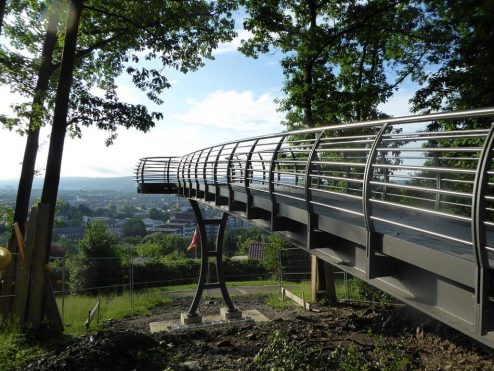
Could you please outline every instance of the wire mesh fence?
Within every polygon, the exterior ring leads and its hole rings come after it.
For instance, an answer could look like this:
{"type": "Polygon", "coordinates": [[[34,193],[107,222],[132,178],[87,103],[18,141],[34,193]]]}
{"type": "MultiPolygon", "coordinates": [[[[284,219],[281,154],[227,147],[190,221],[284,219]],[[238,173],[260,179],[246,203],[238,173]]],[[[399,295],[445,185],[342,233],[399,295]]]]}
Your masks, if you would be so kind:
{"type": "MultiPolygon", "coordinates": [[[[162,258],[135,256],[83,258],[69,257],[49,257],[49,277],[64,323],[70,326],[82,325],[87,317],[87,313],[100,299],[102,317],[136,314],[142,313],[151,306],[170,299],[170,292],[176,290],[195,290],[201,268],[199,259],[167,260],[162,258]]],[[[311,255],[305,251],[297,248],[280,249],[278,256],[278,268],[271,271],[260,269],[263,260],[248,259],[240,264],[229,263],[224,265],[227,286],[234,281],[241,281],[248,285],[256,286],[256,282],[263,281],[260,285],[270,284],[271,290],[276,283],[296,294],[303,295],[309,300],[311,289],[311,255]]],[[[338,300],[361,300],[361,282],[342,271],[333,271],[338,300]]],[[[1,294],[0,300],[12,299],[15,295],[1,294]]],[[[215,267],[210,266],[211,279],[214,283],[215,267]]]]}
{"type": "MultiPolygon", "coordinates": [[[[311,268],[312,270],[311,255],[307,251],[297,248],[286,248],[280,250],[279,257],[279,276],[280,286],[291,291],[300,296],[304,296],[308,300],[311,293],[311,268]]],[[[384,298],[388,301],[388,297],[383,296],[384,294],[366,284],[362,281],[350,275],[346,272],[337,269],[333,269],[332,273],[338,300],[365,302],[382,302],[384,298]]]]}

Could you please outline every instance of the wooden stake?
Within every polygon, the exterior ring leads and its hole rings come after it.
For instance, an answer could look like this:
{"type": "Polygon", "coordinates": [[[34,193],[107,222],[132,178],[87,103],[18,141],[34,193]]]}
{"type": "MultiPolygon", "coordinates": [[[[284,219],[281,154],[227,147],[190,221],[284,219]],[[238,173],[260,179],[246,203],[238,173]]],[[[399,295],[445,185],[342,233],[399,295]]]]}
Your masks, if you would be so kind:
{"type": "MultiPolygon", "coordinates": [[[[13,317],[21,323],[24,323],[26,316],[29,291],[31,276],[31,268],[33,252],[36,245],[36,226],[38,218],[38,208],[32,208],[31,211],[30,222],[33,227],[28,229],[27,239],[27,243],[24,247],[24,257],[22,260],[18,259],[17,268],[15,290],[15,295],[12,306],[11,312],[13,317]]],[[[19,237],[17,240],[20,241],[19,237]]]]}
{"type": "Polygon", "coordinates": [[[333,305],[337,304],[338,300],[337,302],[335,283],[333,273],[333,268],[329,263],[325,262],[324,263],[324,267],[325,283],[327,296],[330,304],[333,305]]]}
{"type": "Polygon", "coordinates": [[[21,257],[23,261],[25,257],[25,244],[24,237],[22,233],[18,223],[14,223],[14,228],[17,242],[19,250],[20,257],[21,257]]]}

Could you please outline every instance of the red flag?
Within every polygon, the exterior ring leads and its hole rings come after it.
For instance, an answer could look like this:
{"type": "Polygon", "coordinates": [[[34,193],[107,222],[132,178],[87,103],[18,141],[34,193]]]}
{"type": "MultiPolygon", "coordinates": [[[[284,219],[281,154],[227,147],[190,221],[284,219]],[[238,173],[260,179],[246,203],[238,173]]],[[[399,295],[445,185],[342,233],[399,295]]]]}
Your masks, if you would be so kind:
{"type": "Polygon", "coordinates": [[[189,252],[196,248],[198,245],[198,240],[197,227],[194,231],[194,232],[191,243],[187,249],[187,252],[189,252]]]}

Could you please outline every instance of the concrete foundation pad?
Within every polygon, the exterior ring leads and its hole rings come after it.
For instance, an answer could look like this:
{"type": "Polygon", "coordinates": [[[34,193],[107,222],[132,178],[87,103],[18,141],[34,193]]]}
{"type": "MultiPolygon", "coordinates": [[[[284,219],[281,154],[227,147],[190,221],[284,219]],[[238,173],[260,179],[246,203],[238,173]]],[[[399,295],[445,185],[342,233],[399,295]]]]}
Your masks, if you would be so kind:
{"type": "Polygon", "coordinates": [[[270,320],[256,309],[251,310],[246,310],[242,311],[243,318],[238,319],[234,319],[230,321],[226,321],[222,319],[220,314],[210,315],[204,315],[201,322],[189,325],[182,324],[180,320],[169,320],[149,323],[150,331],[151,333],[162,332],[168,332],[187,329],[202,328],[202,327],[207,328],[207,326],[234,324],[237,322],[241,323],[246,319],[256,322],[266,322],[270,320]]]}
{"type": "Polygon", "coordinates": [[[227,307],[221,307],[220,309],[220,313],[221,319],[225,320],[229,320],[242,318],[242,311],[236,309],[232,311],[229,311],[227,307]]]}
{"type": "Polygon", "coordinates": [[[189,316],[186,312],[182,312],[180,316],[180,323],[183,325],[199,324],[202,323],[202,317],[201,315],[189,316]]]}

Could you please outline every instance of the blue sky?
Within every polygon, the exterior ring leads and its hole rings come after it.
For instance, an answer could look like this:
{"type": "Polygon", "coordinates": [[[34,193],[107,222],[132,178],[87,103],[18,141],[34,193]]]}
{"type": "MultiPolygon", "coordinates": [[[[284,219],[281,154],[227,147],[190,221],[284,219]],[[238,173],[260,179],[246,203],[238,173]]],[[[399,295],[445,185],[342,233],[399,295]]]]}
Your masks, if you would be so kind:
{"type": "MultiPolygon", "coordinates": [[[[206,65],[197,71],[185,75],[171,70],[167,76],[172,83],[172,87],[162,95],[165,104],[158,106],[154,105],[125,78],[120,78],[118,92],[121,99],[130,103],[146,104],[150,110],[161,111],[165,118],[158,122],[155,128],[145,134],[132,130],[120,130],[115,143],[108,148],[104,144],[106,134],[93,128],[83,128],[83,135],[81,139],[66,138],[61,176],[88,176],[99,177],[130,176],[139,158],[151,156],[181,155],[208,146],[235,139],[276,132],[284,130],[280,123],[283,117],[273,100],[284,95],[281,91],[283,80],[282,71],[279,64],[280,53],[274,53],[255,59],[245,57],[236,50],[242,37],[246,37],[245,31],[239,31],[239,36],[230,43],[221,45],[215,53],[215,60],[206,61],[206,65]]],[[[0,179],[18,179],[26,139],[0,127],[0,154],[1,164],[0,179]]],[[[408,101],[414,90],[413,84],[406,84],[381,108],[387,113],[395,116],[408,115],[408,101]]],[[[10,113],[9,104],[21,98],[4,86],[0,90],[0,113],[10,113]]],[[[44,129],[41,134],[41,147],[36,167],[42,174],[46,164],[49,130],[44,129]]]]}

